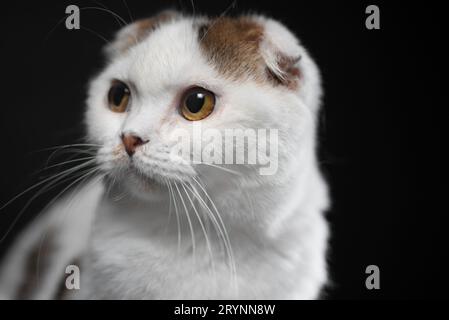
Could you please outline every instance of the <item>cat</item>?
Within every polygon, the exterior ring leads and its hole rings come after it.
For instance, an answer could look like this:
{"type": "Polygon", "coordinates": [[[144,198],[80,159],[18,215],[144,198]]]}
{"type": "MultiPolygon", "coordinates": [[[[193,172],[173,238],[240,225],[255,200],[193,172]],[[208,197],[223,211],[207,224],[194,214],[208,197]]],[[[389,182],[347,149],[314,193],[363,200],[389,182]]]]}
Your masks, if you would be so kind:
{"type": "MultiPolygon", "coordinates": [[[[214,18],[184,15],[173,11],[165,11],[153,17],[136,21],[124,27],[106,47],[107,66],[90,82],[85,117],[89,150],[94,150],[94,169],[89,179],[52,205],[20,236],[4,260],[0,276],[0,298],[8,299],[318,299],[328,280],[326,258],[328,226],[324,215],[329,206],[328,186],[319,169],[316,152],[317,121],[322,93],[319,70],[306,50],[287,28],[273,19],[259,15],[214,18]],[[260,164],[215,164],[205,161],[185,161],[171,151],[180,141],[173,138],[173,132],[182,128],[184,137],[192,137],[194,124],[221,134],[227,129],[273,129],[276,134],[276,171],[270,174],[261,174],[260,164]],[[69,264],[79,267],[80,287],[68,290],[66,268],[69,264]]],[[[215,159],[223,159],[220,136],[212,145],[215,159]]],[[[191,157],[203,151],[188,147],[191,157]]]]}

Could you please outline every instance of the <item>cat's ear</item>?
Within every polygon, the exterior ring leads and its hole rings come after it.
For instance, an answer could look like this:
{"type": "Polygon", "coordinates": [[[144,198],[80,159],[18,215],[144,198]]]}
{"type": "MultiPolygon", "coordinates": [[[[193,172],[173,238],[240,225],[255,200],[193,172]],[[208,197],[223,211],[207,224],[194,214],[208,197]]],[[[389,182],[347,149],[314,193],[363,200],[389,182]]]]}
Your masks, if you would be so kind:
{"type": "Polygon", "coordinates": [[[282,24],[274,20],[262,17],[254,17],[263,27],[263,39],[258,47],[266,65],[267,75],[272,82],[276,85],[281,85],[298,92],[308,106],[314,111],[318,110],[321,96],[321,84],[319,71],[316,65],[310,57],[308,53],[300,43],[298,39],[282,24]]]}
{"type": "Polygon", "coordinates": [[[182,15],[175,10],[165,10],[152,17],[138,20],[124,27],[118,31],[113,41],[105,47],[105,53],[108,58],[112,59],[117,56],[126,52],[130,48],[137,44],[149,35],[153,31],[157,29],[162,24],[178,18],[182,15]]]}

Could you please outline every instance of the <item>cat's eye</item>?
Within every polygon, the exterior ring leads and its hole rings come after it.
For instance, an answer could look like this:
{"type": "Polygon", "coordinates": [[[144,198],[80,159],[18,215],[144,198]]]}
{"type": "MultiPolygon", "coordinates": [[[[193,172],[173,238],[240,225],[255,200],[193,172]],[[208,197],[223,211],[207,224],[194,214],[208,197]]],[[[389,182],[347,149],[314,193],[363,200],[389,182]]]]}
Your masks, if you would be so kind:
{"type": "Polygon", "coordinates": [[[193,121],[201,120],[205,118],[210,115],[213,110],[215,106],[215,95],[211,92],[203,88],[199,87],[194,87],[187,90],[183,95],[181,101],[181,112],[184,117],[188,120],[193,121]]]}
{"type": "Polygon", "coordinates": [[[114,80],[112,83],[108,93],[108,103],[110,110],[121,113],[126,111],[128,105],[131,92],[126,84],[118,80],[114,80]]]}

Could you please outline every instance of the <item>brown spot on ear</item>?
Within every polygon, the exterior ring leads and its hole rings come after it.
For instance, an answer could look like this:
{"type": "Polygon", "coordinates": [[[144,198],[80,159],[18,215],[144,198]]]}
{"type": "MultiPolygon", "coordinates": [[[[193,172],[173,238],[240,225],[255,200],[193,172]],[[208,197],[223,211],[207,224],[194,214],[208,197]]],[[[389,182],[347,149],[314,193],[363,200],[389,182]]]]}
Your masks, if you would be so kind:
{"type": "Polygon", "coordinates": [[[234,79],[251,76],[257,79],[262,75],[263,65],[263,59],[259,51],[259,46],[262,40],[263,34],[263,27],[246,17],[232,18],[222,17],[210,21],[206,24],[199,27],[199,39],[201,47],[206,56],[217,69],[221,73],[234,79]]]}
{"type": "Polygon", "coordinates": [[[123,42],[119,45],[121,54],[126,51],[146,38],[146,37],[163,24],[174,19],[179,15],[177,12],[170,10],[166,10],[153,17],[148,18],[139,20],[135,22],[131,25],[133,29],[130,33],[127,33],[124,39],[119,39],[116,41],[121,41],[123,42]]]}

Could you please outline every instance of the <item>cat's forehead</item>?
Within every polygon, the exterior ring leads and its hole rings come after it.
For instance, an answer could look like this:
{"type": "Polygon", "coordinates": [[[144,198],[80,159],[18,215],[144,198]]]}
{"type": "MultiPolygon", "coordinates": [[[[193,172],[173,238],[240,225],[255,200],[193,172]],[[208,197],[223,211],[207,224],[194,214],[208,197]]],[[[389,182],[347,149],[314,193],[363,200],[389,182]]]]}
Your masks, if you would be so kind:
{"type": "Polygon", "coordinates": [[[207,68],[211,68],[220,75],[226,78],[234,80],[250,79],[275,85],[283,84],[287,86],[295,85],[299,77],[299,70],[294,66],[299,56],[286,55],[276,48],[267,48],[272,45],[267,36],[266,20],[255,17],[246,16],[233,18],[226,17],[212,18],[197,18],[187,17],[171,12],[165,12],[157,16],[136,22],[120,31],[116,39],[109,49],[116,57],[126,56],[136,74],[156,74],[162,78],[172,76],[185,76],[192,72],[206,72],[207,68]]]}
{"type": "Polygon", "coordinates": [[[170,82],[190,75],[197,70],[205,69],[206,63],[203,58],[196,40],[196,31],[194,26],[190,20],[185,19],[181,20],[169,21],[162,26],[159,26],[148,34],[138,43],[129,48],[127,54],[127,59],[129,62],[129,72],[136,77],[141,77],[152,76],[157,77],[157,81],[163,82],[165,80],[170,82]]]}

